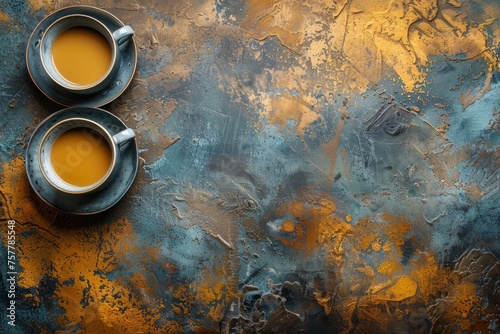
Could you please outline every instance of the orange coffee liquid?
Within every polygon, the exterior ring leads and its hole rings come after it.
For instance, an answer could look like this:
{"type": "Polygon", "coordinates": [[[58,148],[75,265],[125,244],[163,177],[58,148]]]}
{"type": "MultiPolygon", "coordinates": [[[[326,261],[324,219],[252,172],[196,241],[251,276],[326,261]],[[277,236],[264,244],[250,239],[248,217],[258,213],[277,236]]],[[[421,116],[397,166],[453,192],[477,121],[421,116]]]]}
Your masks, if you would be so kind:
{"type": "Polygon", "coordinates": [[[54,142],[51,150],[50,157],[51,163],[59,177],[69,184],[82,187],[92,185],[101,179],[107,172],[111,164],[112,156],[112,152],[108,143],[102,135],[91,129],[82,127],[71,129],[61,134],[54,142]]]}
{"type": "Polygon", "coordinates": [[[105,37],[95,30],[87,27],[73,27],[64,31],[56,38],[52,47],[52,59],[55,67],[61,76],[70,82],[77,85],[87,85],[95,83],[104,76],[111,63],[111,48],[105,37]]]}

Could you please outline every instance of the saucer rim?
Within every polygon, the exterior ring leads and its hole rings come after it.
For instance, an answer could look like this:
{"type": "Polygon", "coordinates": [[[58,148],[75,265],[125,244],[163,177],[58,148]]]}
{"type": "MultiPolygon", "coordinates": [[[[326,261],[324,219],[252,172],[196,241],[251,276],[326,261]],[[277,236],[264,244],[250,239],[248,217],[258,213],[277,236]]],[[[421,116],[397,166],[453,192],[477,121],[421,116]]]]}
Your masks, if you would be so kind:
{"type": "MultiPolygon", "coordinates": [[[[131,83],[137,69],[138,59],[138,51],[134,36],[130,37],[130,53],[132,53],[132,63],[131,70],[126,82],[121,85],[120,89],[108,98],[104,98],[99,95],[93,98],[92,95],[99,94],[108,89],[112,88],[115,83],[114,81],[119,74],[119,72],[110,84],[101,90],[95,93],[89,94],[68,93],[69,98],[65,101],[60,100],[54,96],[55,88],[42,88],[40,82],[43,75],[37,74],[31,63],[32,62],[38,63],[37,57],[30,57],[32,46],[33,37],[40,28],[45,26],[49,26],[57,19],[59,15],[66,15],[63,13],[76,14],[71,11],[78,10],[84,10],[78,13],[94,17],[95,13],[88,13],[83,11],[97,11],[99,15],[105,16],[119,27],[124,27],[125,25],[122,21],[113,14],[101,8],[87,5],[72,5],[54,11],[43,18],[36,26],[31,33],[26,47],[25,56],[26,67],[29,75],[32,81],[38,89],[45,96],[52,101],[64,107],[101,107],[112,102],[122,95],[131,83]],[[88,104],[85,102],[71,102],[71,97],[81,97],[90,95],[90,99],[81,99],[84,101],[93,101],[94,103],[88,104]]],[[[109,24],[103,24],[109,29],[109,24]]],[[[125,67],[122,62],[121,67],[125,67]]]]}
{"type": "MultiPolygon", "coordinates": [[[[122,191],[117,192],[113,185],[117,186],[114,181],[105,188],[95,193],[91,193],[83,195],[79,195],[67,194],[54,190],[53,195],[58,194],[64,199],[76,198],[76,196],[85,196],[87,199],[92,198],[98,193],[113,193],[114,190],[117,195],[115,197],[111,196],[105,196],[111,200],[104,206],[100,207],[97,205],[98,209],[94,210],[82,211],[66,208],[62,208],[50,200],[50,196],[42,195],[34,185],[38,180],[30,175],[30,167],[38,172],[42,173],[36,163],[30,163],[29,157],[31,152],[34,161],[38,159],[38,149],[32,145],[42,135],[41,130],[44,126],[50,126],[49,122],[54,119],[58,121],[63,120],[67,117],[73,117],[70,113],[75,111],[75,109],[90,109],[91,113],[103,113],[107,119],[113,119],[120,124],[124,129],[128,126],[119,118],[110,112],[106,110],[96,107],[83,107],[70,107],[57,111],[40,122],[33,132],[29,140],[25,154],[25,171],[31,187],[38,197],[46,204],[60,212],[74,215],[87,216],[97,214],[105,211],[116,205],[128,192],[134,183],[138,173],[139,165],[139,150],[136,138],[129,142],[133,145],[128,149],[132,151],[128,154],[132,155],[135,162],[132,167],[132,171],[130,175],[129,181],[124,184],[122,191]]],[[[101,198],[88,201],[88,203],[94,203],[101,198]]],[[[45,182],[41,175],[39,179],[45,182]]],[[[88,204],[82,207],[88,206],[88,204]]]]}

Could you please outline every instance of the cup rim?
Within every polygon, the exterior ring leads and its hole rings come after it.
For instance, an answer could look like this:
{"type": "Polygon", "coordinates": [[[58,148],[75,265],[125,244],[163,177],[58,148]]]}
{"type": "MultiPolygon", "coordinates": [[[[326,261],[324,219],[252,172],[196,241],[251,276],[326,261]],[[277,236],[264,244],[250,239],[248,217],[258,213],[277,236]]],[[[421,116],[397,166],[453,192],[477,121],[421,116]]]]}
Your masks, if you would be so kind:
{"type": "MultiPolygon", "coordinates": [[[[87,194],[96,190],[106,183],[114,170],[117,163],[117,149],[112,136],[102,125],[95,121],[81,117],[73,117],[58,122],[50,127],[44,134],[40,142],[38,149],[38,162],[41,173],[46,181],[54,188],[66,194],[87,194]],[[65,123],[73,122],[76,121],[81,121],[92,124],[101,130],[98,132],[104,137],[111,149],[111,162],[108,169],[101,179],[93,184],[83,187],[79,187],[65,181],[54,171],[54,173],[62,183],[75,187],[82,188],[79,190],[72,190],[65,188],[63,188],[53,182],[46,173],[42,163],[42,147],[49,135],[58,127],[65,123]]],[[[85,126],[77,126],[68,129],[58,135],[56,139],[63,133],[74,128],[83,127],[85,126]]],[[[90,128],[95,130],[94,128],[88,127],[90,128]]]]}
{"type": "MultiPolygon", "coordinates": [[[[55,84],[67,90],[77,92],[81,92],[95,88],[104,82],[112,72],[114,65],[115,65],[117,56],[116,43],[109,43],[108,37],[113,41],[113,34],[105,24],[93,16],[78,13],[74,13],[59,18],[50,24],[44,32],[40,40],[40,46],[39,50],[41,62],[45,73],[48,75],[55,84]],[[105,37],[111,49],[111,59],[109,67],[100,79],[88,85],[79,85],[71,82],[58,73],[62,81],[54,77],[47,68],[45,58],[43,55],[43,45],[48,32],[57,24],[64,20],[71,19],[75,17],[82,17],[93,21],[102,27],[108,36],[104,36],[101,31],[96,31],[105,37]]],[[[53,65],[54,69],[58,72],[56,66],[53,65]]],[[[69,28],[78,27],[78,25],[69,28]]],[[[68,28],[63,31],[66,31],[68,28]]]]}

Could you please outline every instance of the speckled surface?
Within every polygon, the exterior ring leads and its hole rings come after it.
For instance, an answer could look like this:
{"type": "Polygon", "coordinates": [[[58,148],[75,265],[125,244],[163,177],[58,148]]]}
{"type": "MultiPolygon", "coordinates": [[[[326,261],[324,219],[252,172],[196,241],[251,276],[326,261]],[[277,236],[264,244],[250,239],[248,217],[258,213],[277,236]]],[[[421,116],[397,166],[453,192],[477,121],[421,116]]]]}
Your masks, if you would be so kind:
{"type": "Polygon", "coordinates": [[[136,30],[137,69],[130,85],[120,97],[103,107],[136,131],[140,159],[138,176],[120,203],[100,214],[82,217],[60,213],[39,200],[28,182],[24,159],[27,143],[38,123],[63,107],[50,101],[30,80],[24,56],[31,32],[44,17],[76,1],[10,0],[0,2],[0,111],[0,192],[2,237],[0,301],[5,305],[16,300],[15,327],[10,325],[4,305],[0,327],[2,333],[497,333],[500,329],[500,206],[499,98],[500,6],[497,0],[473,1],[449,0],[390,1],[332,0],[140,1],[83,0],[77,3],[103,8],[136,30]],[[10,298],[7,269],[9,227],[15,222],[15,298],[10,298]]]}

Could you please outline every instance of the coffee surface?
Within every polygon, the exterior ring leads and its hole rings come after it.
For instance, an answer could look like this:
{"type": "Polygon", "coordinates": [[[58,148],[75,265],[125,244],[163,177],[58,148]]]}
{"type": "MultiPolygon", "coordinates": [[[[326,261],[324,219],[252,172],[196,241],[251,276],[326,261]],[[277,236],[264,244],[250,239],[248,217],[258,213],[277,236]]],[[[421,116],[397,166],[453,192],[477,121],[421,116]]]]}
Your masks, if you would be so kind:
{"type": "Polygon", "coordinates": [[[110,67],[112,54],[110,45],[104,36],[95,30],[87,27],[73,27],[64,31],[56,38],[52,47],[52,59],[55,67],[61,76],[70,82],[74,84],[83,86],[93,84],[102,78],[110,67]]]}
{"type": "Polygon", "coordinates": [[[94,130],[87,128],[75,128],[62,133],[54,142],[51,149],[50,157],[51,163],[55,171],[62,180],[70,184],[83,187],[91,185],[99,181],[106,173],[111,165],[112,157],[112,152],[110,146],[103,136],[94,130]]]}

